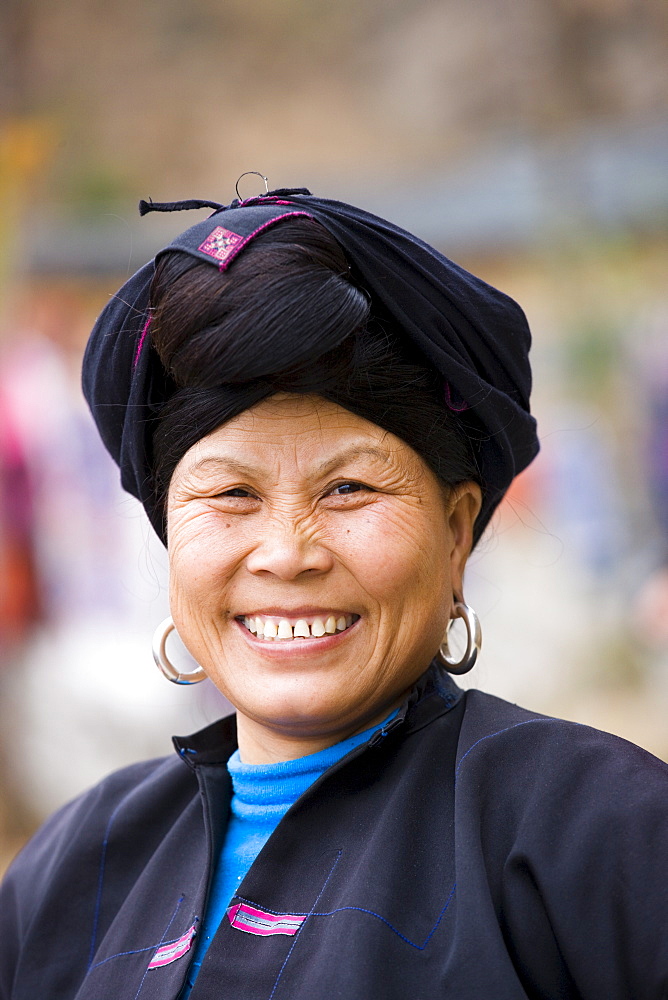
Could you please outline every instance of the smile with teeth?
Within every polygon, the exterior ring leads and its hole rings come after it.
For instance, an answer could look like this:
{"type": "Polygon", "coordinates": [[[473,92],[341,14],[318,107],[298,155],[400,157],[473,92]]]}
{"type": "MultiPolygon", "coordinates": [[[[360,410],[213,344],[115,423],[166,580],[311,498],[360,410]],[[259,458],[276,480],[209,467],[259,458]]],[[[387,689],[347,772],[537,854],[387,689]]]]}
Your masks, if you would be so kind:
{"type": "Polygon", "coordinates": [[[249,631],[264,640],[288,640],[305,639],[313,637],[318,638],[343,632],[359,619],[359,615],[332,613],[308,618],[288,619],[274,616],[252,615],[243,617],[239,619],[249,631]]]}

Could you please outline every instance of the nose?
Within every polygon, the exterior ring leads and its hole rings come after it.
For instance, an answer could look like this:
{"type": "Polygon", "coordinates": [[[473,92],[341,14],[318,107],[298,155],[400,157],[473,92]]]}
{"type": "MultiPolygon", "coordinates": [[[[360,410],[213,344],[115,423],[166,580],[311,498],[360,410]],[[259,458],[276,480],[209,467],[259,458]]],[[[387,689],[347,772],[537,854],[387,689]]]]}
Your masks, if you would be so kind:
{"type": "Polygon", "coordinates": [[[270,527],[266,526],[261,539],[246,559],[246,567],[252,574],[270,574],[282,580],[293,580],[304,574],[326,573],[333,566],[333,556],[329,549],[303,529],[289,523],[275,523],[270,527]]]}

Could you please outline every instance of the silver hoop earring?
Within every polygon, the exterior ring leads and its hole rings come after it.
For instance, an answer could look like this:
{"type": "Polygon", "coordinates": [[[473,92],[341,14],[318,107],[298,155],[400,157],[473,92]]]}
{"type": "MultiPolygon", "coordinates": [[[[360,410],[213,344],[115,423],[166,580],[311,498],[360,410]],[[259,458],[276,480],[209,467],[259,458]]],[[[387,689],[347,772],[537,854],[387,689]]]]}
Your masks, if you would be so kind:
{"type": "Polygon", "coordinates": [[[207,675],[201,666],[189,672],[180,672],[170,661],[166,652],[166,644],[168,637],[175,628],[171,615],[159,625],[154,633],[152,647],[153,656],[156,664],[164,676],[173,683],[183,685],[198,683],[206,679],[207,675]]]}
{"type": "Polygon", "coordinates": [[[471,670],[475,664],[482,644],[482,635],[480,623],[478,617],[472,608],[461,601],[456,601],[454,610],[455,618],[462,618],[466,626],[467,638],[467,647],[460,661],[453,661],[448,646],[449,631],[455,619],[449,621],[443,641],[438,650],[438,656],[445,669],[454,674],[461,675],[471,670]]]}

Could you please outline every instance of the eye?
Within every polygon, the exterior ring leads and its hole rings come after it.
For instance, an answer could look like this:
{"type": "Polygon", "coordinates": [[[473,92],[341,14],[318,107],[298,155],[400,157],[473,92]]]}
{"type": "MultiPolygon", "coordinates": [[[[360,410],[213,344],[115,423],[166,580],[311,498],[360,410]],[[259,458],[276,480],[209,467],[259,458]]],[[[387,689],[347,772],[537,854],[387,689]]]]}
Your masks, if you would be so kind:
{"type": "Polygon", "coordinates": [[[345,496],[363,491],[374,492],[371,488],[358,482],[350,481],[341,483],[331,489],[330,495],[339,496],[345,496]]]}
{"type": "Polygon", "coordinates": [[[210,495],[210,499],[224,505],[227,509],[237,511],[256,507],[259,501],[257,495],[250,489],[243,487],[236,487],[210,495]]]}
{"type": "Polygon", "coordinates": [[[232,489],[221,493],[217,496],[238,497],[251,497],[252,495],[249,491],[243,488],[234,488],[232,489]]]}

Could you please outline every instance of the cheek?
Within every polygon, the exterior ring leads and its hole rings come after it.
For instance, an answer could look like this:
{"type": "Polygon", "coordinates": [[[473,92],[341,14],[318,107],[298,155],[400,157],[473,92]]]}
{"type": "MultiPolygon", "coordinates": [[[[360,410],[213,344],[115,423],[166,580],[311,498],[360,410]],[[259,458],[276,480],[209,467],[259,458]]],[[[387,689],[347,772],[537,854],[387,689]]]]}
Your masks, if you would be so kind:
{"type": "Polygon", "coordinates": [[[209,600],[220,605],[221,594],[243,556],[238,539],[231,529],[231,524],[217,517],[209,516],[205,512],[195,517],[174,521],[170,526],[168,553],[169,557],[170,601],[180,605],[196,602],[195,607],[207,604],[209,600]]]}
{"type": "Polygon", "coordinates": [[[446,541],[444,526],[438,518],[433,518],[419,508],[412,507],[407,510],[392,510],[377,514],[362,514],[348,525],[340,537],[339,548],[345,563],[368,593],[380,601],[408,603],[423,602],[439,604],[448,581],[446,570],[446,541]]]}

